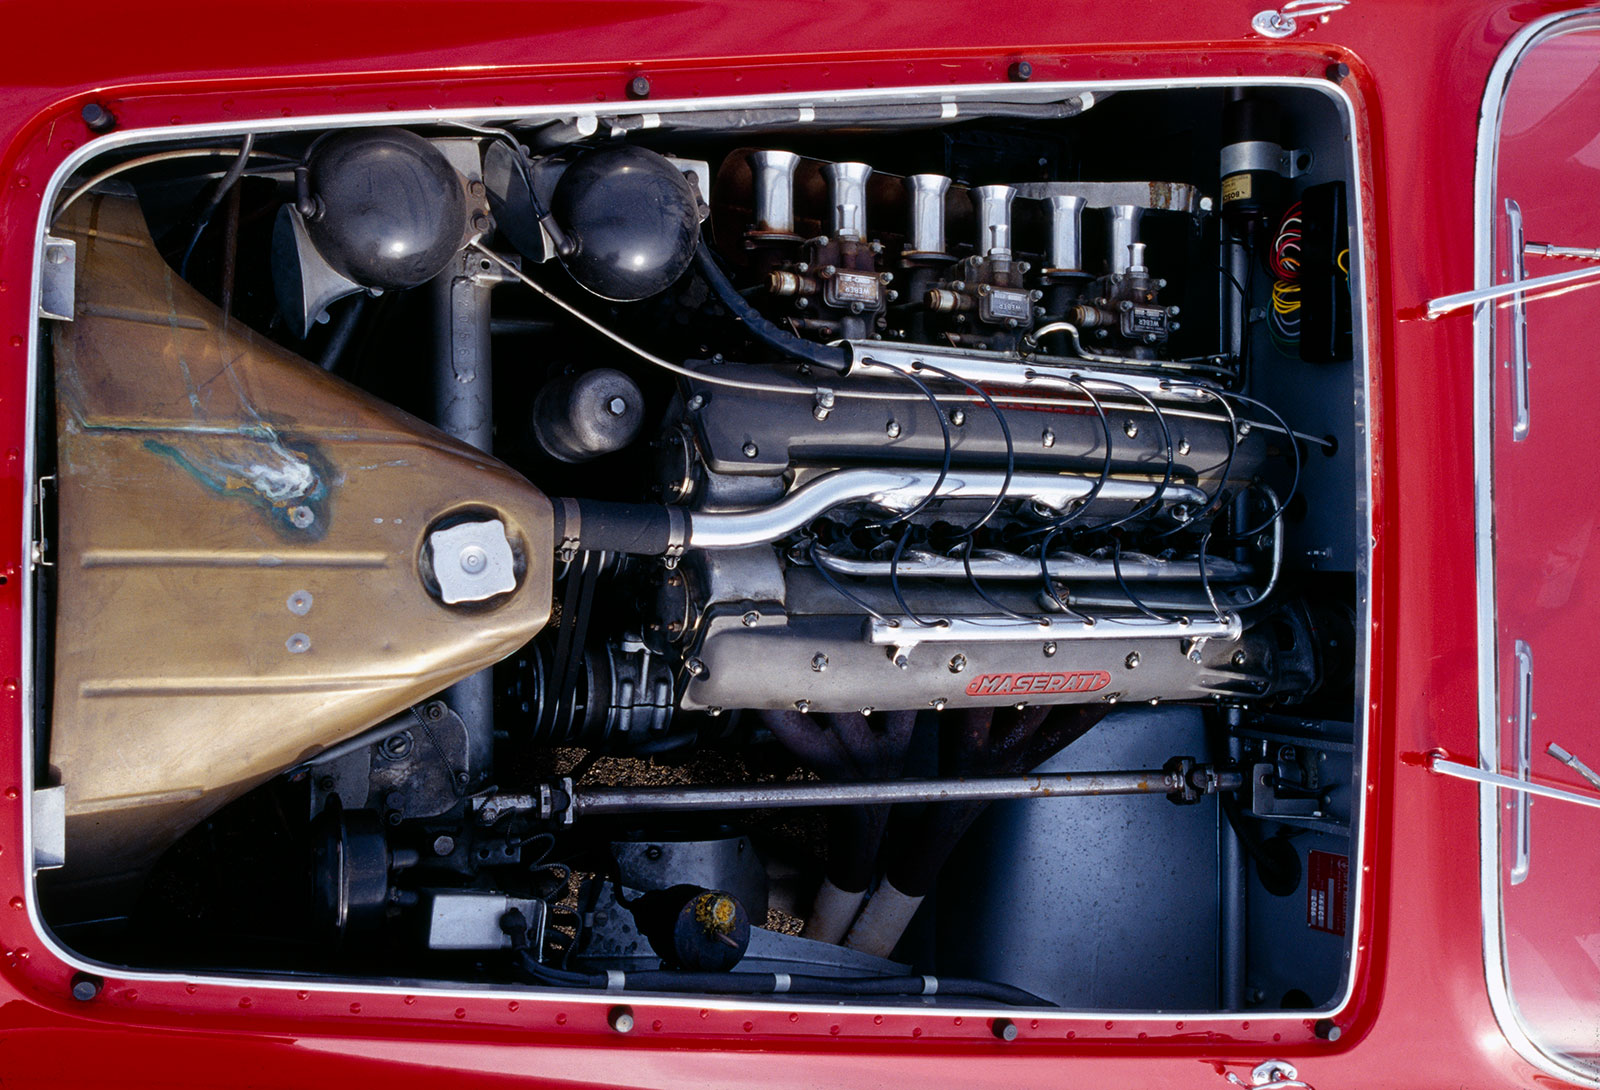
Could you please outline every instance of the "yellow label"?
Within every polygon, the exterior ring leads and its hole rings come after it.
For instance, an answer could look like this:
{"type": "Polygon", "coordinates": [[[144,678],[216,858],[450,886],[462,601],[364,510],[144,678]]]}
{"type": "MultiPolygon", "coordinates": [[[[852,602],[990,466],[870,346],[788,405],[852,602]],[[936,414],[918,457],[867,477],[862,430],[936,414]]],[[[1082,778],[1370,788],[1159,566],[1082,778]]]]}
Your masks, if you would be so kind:
{"type": "Polygon", "coordinates": [[[1221,189],[1221,198],[1223,204],[1250,198],[1252,193],[1252,182],[1250,173],[1240,173],[1223,179],[1221,189]]]}

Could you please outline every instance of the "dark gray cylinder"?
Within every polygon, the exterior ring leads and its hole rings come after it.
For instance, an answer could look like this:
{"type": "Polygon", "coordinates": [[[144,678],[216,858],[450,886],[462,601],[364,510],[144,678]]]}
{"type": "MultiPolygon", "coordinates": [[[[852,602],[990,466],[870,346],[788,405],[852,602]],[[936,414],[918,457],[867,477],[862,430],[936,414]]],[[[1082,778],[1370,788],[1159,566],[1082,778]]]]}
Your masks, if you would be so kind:
{"type": "Polygon", "coordinates": [[[601,368],[559,378],[542,387],[533,404],[533,430],[540,447],[554,458],[569,463],[584,462],[624,448],[637,438],[644,419],[643,395],[637,384],[627,375],[615,369],[601,368]]]}

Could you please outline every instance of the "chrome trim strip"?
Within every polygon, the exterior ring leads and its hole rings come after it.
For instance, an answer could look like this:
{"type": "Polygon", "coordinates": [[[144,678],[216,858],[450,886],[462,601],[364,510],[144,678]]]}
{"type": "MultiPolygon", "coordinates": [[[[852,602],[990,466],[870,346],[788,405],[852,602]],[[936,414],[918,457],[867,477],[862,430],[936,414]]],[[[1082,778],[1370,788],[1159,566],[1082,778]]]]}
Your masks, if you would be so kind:
{"type": "MultiPolygon", "coordinates": [[[[1479,768],[1490,773],[1498,762],[1499,715],[1493,538],[1493,435],[1494,354],[1493,309],[1480,301],[1474,308],[1474,393],[1475,560],[1477,573],[1479,768]]],[[[1530,1036],[1510,992],[1506,974],[1500,842],[1499,788],[1486,783],[1479,790],[1480,890],[1486,988],[1496,1020],[1515,1053],[1543,1073],[1592,1087],[1600,1087],[1600,1072],[1583,1069],[1544,1051],[1530,1036]]],[[[1600,6],[1576,12],[1557,13],[1530,23],[1508,42],[1490,71],[1480,112],[1474,187],[1474,282],[1485,289],[1495,284],[1495,190],[1498,173],[1498,138],[1505,96],[1514,71],[1531,48],[1550,37],[1578,30],[1600,28],[1600,6]]]]}
{"type": "MultiPolygon", "coordinates": [[[[1532,743],[1532,659],[1530,646],[1520,639],[1515,642],[1514,653],[1517,671],[1517,709],[1515,718],[1516,734],[1514,741],[1516,761],[1516,779],[1526,785],[1531,779],[1532,743]]],[[[1527,879],[1531,862],[1531,792],[1523,789],[1516,797],[1515,857],[1509,882],[1516,886],[1527,879]]]]}
{"type": "MultiPolygon", "coordinates": [[[[1520,442],[1527,437],[1530,425],[1529,392],[1529,361],[1527,347],[1526,296],[1522,290],[1517,290],[1512,297],[1512,349],[1513,440],[1520,442]]],[[[1525,236],[1520,206],[1514,199],[1506,198],[1505,206],[1509,235],[1509,264],[1511,283],[1521,287],[1527,278],[1524,251],[1525,236]]]]}
{"type": "MultiPolygon", "coordinates": [[[[1360,708],[1371,709],[1371,605],[1369,594],[1374,525],[1371,499],[1373,443],[1368,415],[1373,376],[1367,337],[1372,316],[1364,279],[1370,240],[1365,217],[1364,142],[1354,124],[1355,104],[1346,90],[1322,78],[1275,76],[1221,76],[1029,84],[1028,91],[985,84],[723,97],[652,103],[654,113],[762,105],[977,100],[1037,100],[1066,95],[1143,90],[1244,87],[1293,88],[1319,93],[1332,102],[1349,137],[1343,167],[1354,180],[1350,228],[1361,249],[1351,267],[1354,355],[1360,365],[1353,394],[1356,404],[1358,662],[1361,673],[1360,708]]],[[[618,114],[586,102],[534,107],[469,108],[241,119],[220,123],[121,130],[86,142],[60,164],[45,187],[33,250],[41,254],[49,213],[76,167],[107,152],[141,144],[331,126],[356,127],[571,118],[618,114]]],[[[520,986],[442,985],[435,981],[395,980],[387,984],[361,979],[136,970],[91,961],[68,949],[55,938],[41,917],[35,882],[25,887],[25,910],[34,933],[53,956],[72,968],[131,982],[177,982],[284,991],[299,989],[358,995],[419,993],[454,998],[526,998],[528,989],[520,986]]],[[[1252,1022],[1300,1026],[1306,1017],[1338,1017],[1350,1002],[1366,951],[1356,942],[1370,884],[1363,868],[1352,868],[1349,951],[1343,991],[1321,1009],[1254,1012],[1252,1022]]],[[[23,708],[22,775],[26,791],[33,787],[35,673],[37,666],[32,639],[35,601],[31,579],[24,581],[21,698],[23,708]]],[[[837,1014],[882,1014],[884,1006],[813,1003],[787,996],[781,1005],[754,997],[651,997],[656,1006],[737,1011],[762,1006],[820,1005],[837,1014]]],[[[30,330],[24,468],[30,488],[37,478],[36,449],[38,381],[44,348],[37,322],[30,330]]],[[[1160,1024],[1179,1016],[1196,1025],[1236,1023],[1238,1014],[1209,1009],[1197,1011],[1118,1012],[1119,1022],[1160,1024]]],[[[1372,787],[1372,767],[1366,742],[1371,720],[1364,714],[1359,725],[1358,782],[1372,787]]],[[[603,993],[551,991],[540,996],[596,1006],[614,1001],[603,993]]],[[[1054,1020],[1097,1020],[1106,1011],[1047,1009],[1038,1013],[1054,1020]]],[[[31,815],[24,805],[22,842],[26,872],[32,874],[31,815]]],[[[942,1016],[990,1017],[994,1009],[939,1007],[942,1016]]],[[[1365,818],[1355,823],[1352,855],[1365,859],[1365,818]]],[[[31,503],[23,517],[22,555],[28,555],[34,529],[31,503]]],[[[41,264],[34,262],[30,298],[39,298],[41,264]]]]}

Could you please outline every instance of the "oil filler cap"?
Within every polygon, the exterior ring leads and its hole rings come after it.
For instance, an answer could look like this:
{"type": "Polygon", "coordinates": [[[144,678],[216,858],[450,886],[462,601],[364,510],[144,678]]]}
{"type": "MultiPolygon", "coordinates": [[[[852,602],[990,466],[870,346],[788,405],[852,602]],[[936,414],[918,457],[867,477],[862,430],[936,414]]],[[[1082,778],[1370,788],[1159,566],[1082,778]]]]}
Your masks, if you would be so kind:
{"type": "Polygon", "coordinates": [[[481,601],[515,590],[516,585],[513,555],[504,523],[499,518],[460,523],[431,532],[428,539],[434,575],[444,604],[454,604],[481,601]]]}

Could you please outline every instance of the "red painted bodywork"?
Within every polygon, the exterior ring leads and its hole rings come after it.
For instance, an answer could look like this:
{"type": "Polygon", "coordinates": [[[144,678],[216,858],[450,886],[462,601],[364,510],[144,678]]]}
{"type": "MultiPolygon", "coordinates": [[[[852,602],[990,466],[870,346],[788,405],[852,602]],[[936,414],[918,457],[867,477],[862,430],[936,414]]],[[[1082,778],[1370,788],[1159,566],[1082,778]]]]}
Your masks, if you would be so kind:
{"type": "Polygon", "coordinates": [[[1268,1057],[1290,1059],[1315,1086],[1504,1086],[1554,1082],[1517,1057],[1496,1025],[1485,986],[1478,877],[1477,788],[1426,772],[1418,757],[1434,748],[1476,762],[1472,340],[1468,314],[1424,323],[1420,303],[1473,284],[1473,172],[1478,108],[1493,59],[1519,28],[1565,6],[1548,2],[1361,0],[1279,43],[1250,34],[1250,19],[1266,0],[1095,3],[1017,0],[1002,6],[650,0],[524,4],[497,0],[385,3],[336,0],[260,7],[168,2],[6,6],[0,83],[0,504],[10,529],[0,539],[0,1084],[437,1085],[441,1078],[478,1085],[800,1087],[911,1085],[1217,1086],[1268,1057]],[[985,1020],[922,1012],[847,1015],[816,1008],[702,1009],[633,1002],[638,1028],[625,1038],[607,1028],[605,1007],[531,998],[476,999],[109,980],[93,1003],[69,998],[70,968],[50,953],[24,911],[20,729],[23,460],[32,245],[45,184],[68,153],[91,138],[78,115],[84,102],[104,102],[127,129],[330,113],[618,100],[632,74],[647,73],[657,100],[789,91],[1001,82],[1014,59],[1030,60],[1035,80],[1323,75],[1332,62],[1346,63],[1357,117],[1368,246],[1374,518],[1371,709],[1376,746],[1365,812],[1369,873],[1356,936],[1356,985],[1336,1044],[1315,1038],[1310,1020],[1150,1021],[1023,1019],[1016,1042],[997,1042],[985,1020]]]}

